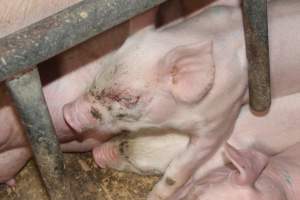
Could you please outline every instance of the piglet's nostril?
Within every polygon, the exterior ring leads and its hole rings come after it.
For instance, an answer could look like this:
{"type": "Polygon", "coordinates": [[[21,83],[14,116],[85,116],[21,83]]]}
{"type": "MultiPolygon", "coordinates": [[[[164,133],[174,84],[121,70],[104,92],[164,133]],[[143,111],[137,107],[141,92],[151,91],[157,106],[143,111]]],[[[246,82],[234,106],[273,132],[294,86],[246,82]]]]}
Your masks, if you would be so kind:
{"type": "Polygon", "coordinates": [[[90,112],[93,117],[98,120],[102,120],[102,115],[97,109],[92,106],[90,112]]]}

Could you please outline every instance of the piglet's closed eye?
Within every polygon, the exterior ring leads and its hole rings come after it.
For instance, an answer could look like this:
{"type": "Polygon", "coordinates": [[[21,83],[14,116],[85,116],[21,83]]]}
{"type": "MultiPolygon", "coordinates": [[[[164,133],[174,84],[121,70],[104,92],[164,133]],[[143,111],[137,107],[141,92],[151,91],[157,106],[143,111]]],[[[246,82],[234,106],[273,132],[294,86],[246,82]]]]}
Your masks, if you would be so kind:
{"type": "Polygon", "coordinates": [[[171,92],[176,99],[188,103],[192,103],[200,101],[210,90],[213,86],[215,74],[215,69],[212,51],[212,42],[211,41],[200,43],[177,47],[172,50],[163,58],[162,63],[164,69],[167,69],[165,73],[162,74],[163,78],[167,80],[168,87],[171,92]]]}

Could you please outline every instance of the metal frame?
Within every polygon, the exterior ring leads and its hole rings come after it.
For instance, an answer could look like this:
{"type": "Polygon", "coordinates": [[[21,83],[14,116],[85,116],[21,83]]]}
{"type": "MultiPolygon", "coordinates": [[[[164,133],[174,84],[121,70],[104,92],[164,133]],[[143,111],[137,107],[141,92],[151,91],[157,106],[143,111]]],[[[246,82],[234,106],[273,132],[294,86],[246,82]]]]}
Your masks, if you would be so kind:
{"type": "Polygon", "coordinates": [[[68,184],[64,184],[66,180],[64,178],[64,170],[63,155],[60,150],[59,143],[55,135],[55,132],[42,90],[39,74],[37,68],[35,68],[24,74],[20,74],[12,79],[6,81],[6,85],[13,99],[21,119],[22,124],[25,128],[34,156],[43,180],[48,192],[50,199],[60,200],[67,199],[73,199],[70,192],[68,192],[68,184]]]}
{"type": "Polygon", "coordinates": [[[60,12],[23,29],[5,37],[0,39],[0,82],[11,76],[41,62],[62,52],[98,34],[131,18],[167,0],[85,0],[60,12]]]}
{"type": "MultiPolygon", "coordinates": [[[[0,39],[0,81],[5,81],[20,115],[22,121],[31,144],[32,150],[50,199],[54,200],[73,199],[69,186],[64,175],[63,155],[59,148],[59,144],[56,138],[55,133],[48,109],[45,102],[38,72],[34,66],[41,62],[86,40],[106,30],[123,22],[132,17],[166,1],[167,0],[85,0],[58,13],[25,28],[12,34],[0,39]]],[[[247,47],[247,56],[250,64],[249,71],[250,104],[254,110],[261,111],[268,109],[270,102],[270,84],[268,51],[267,8],[266,0],[244,0],[244,18],[245,36],[247,47]]]]}
{"type": "Polygon", "coordinates": [[[60,150],[48,109],[42,91],[42,87],[37,69],[32,67],[45,60],[80,43],[149,9],[167,0],[85,0],[58,13],[14,33],[0,39],[0,81],[5,81],[16,106],[30,142],[36,162],[49,197],[52,200],[59,200],[74,199],[70,191],[70,187],[64,174],[63,154],[60,150]]]}
{"type": "Polygon", "coordinates": [[[267,4],[267,0],[243,0],[243,15],[245,36],[247,56],[249,65],[248,68],[249,92],[250,107],[255,111],[260,112],[265,112],[269,110],[271,103],[270,69],[269,53],[268,34],[268,25],[267,4]]]}

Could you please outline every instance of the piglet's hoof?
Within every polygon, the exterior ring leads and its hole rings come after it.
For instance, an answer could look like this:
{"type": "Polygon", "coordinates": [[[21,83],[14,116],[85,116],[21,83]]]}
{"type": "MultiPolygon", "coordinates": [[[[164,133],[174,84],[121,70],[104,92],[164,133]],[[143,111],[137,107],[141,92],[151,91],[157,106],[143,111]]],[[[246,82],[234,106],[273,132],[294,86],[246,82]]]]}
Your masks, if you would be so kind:
{"type": "Polygon", "coordinates": [[[16,181],[13,177],[11,180],[10,178],[7,182],[6,180],[6,185],[12,188],[15,188],[16,186],[16,181]]]}

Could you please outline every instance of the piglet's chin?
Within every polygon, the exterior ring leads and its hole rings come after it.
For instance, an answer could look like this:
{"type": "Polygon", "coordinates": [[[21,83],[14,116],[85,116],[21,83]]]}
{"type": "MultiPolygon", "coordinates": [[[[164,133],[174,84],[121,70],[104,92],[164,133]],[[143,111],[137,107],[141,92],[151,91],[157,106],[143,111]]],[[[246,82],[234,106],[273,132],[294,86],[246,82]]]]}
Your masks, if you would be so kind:
{"type": "Polygon", "coordinates": [[[74,130],[78,133],[81,133],[93,128],[97,125],[97,119],[92,115],[91,110],[91,105],[88,101],[86,97],[82,96],[75,101],[67,104],[63,107],[63,110],[64,118],[67,124],[74,130]]]}

